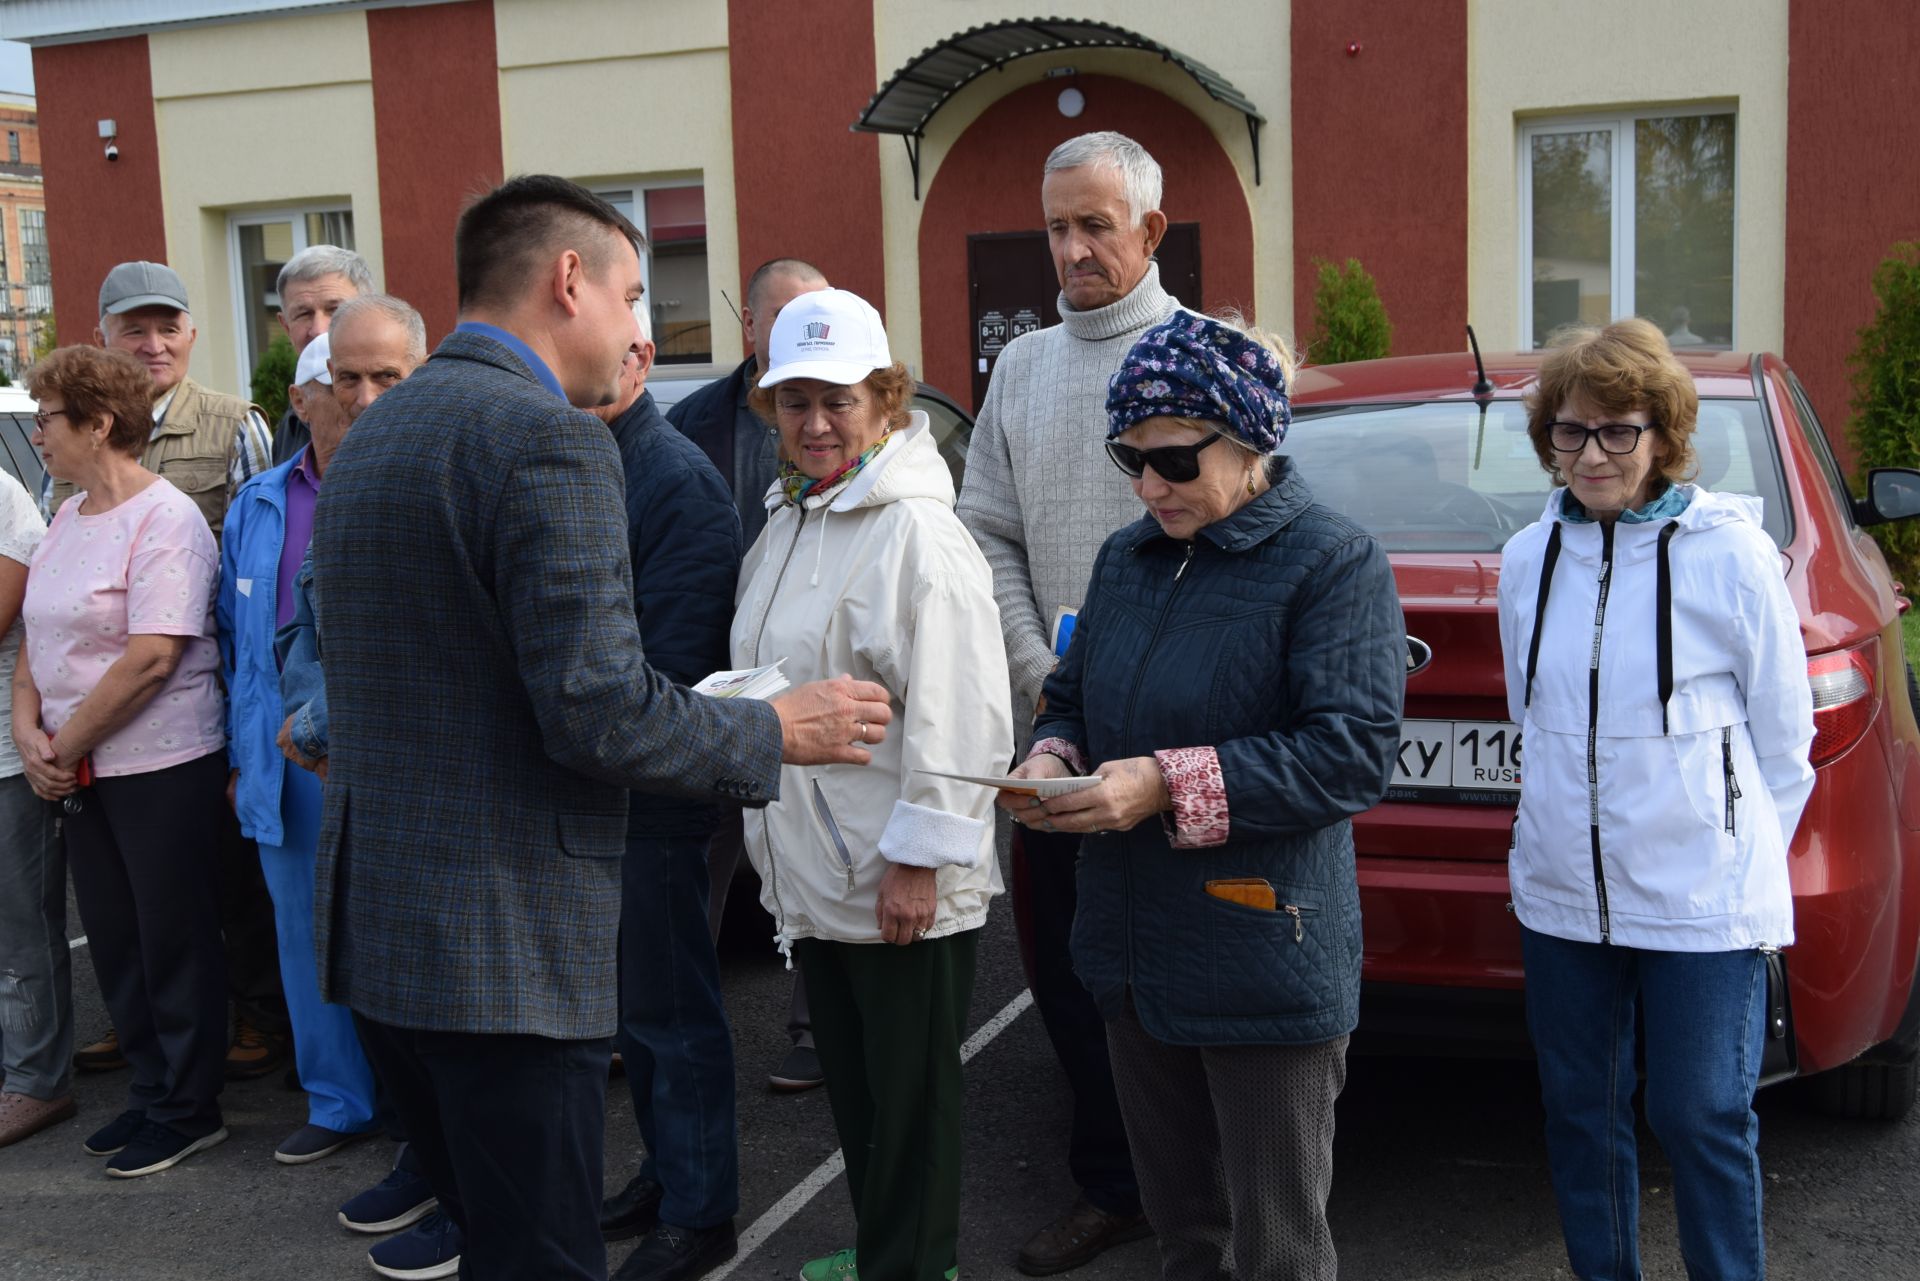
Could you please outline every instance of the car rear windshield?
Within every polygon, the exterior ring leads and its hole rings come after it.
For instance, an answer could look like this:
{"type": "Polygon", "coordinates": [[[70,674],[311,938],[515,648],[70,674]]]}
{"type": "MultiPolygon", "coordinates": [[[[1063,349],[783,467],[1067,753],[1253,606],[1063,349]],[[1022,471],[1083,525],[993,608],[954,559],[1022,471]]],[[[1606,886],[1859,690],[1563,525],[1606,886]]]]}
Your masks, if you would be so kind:
{"type": "MultiPolygon", "coordinates": [[[[1298,408],[1283,450],[1295,460],[1318,501],[1349,516],[1374,535],[1388,552],[1482,552],[1499,550],[1511,534],[1538,519],[1552,487],[1526,434],[1526,407],[1518,400],[1495,400],[1483,411],[1472,401],[1298,408]]],[[[1698,483],[1710,490],[1757,495],[1763,500],[1763,524],[1776,543],[1784,545],[1790,533],[1774,439],[1753,399],[1702,400],[1693,442],[1699,462],[1698,483]]]]}

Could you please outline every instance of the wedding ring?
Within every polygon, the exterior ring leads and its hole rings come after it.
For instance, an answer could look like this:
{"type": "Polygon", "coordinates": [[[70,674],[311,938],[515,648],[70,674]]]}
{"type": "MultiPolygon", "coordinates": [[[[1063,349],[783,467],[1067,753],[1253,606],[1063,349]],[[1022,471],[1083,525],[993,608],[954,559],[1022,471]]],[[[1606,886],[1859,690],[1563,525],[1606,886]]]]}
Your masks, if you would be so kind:
{"type": "Polygon", "coordinates": [[[1057,831],[1055,825],[1049,820],[1042,820],[1040,825],[1042,829],[1050,833],[1057,831]]]}
{"type": "Polygon", "coordinates": [[[856,742],[865,745],[866,739],[867,723],[863,720],[856,722],[858,735],[856,742]]]}
{"type": "Polygon", "coordinates": [[[923,928],[915,928],[913,934],[916,939],[924,937],[927,931],[923,928]]]}

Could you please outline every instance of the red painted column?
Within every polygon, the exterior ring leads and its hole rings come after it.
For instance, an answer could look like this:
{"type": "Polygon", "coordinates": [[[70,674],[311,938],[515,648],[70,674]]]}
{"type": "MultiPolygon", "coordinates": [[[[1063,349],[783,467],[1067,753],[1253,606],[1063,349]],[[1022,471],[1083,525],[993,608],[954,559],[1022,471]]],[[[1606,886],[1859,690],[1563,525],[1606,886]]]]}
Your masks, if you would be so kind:
{"type": "Polygon", "coordinates": [[[43,152],[48,244],[59,342],[66,344],[89,342],[97,322],[99,287],[113,265],[128,260],[166,261],[167,249],[147,37],[143,35],[110,40],[35,47],[33,57],[43,152]],[[119,160],[107,161],[96,122],[108,118],[117,121],[119,160]]]}
{"type": "Polygon", "coordinates": [[[1462,350],[1467,321],[1467,45],[1465,0],[1430,0],[1413,6],[1397,0],[1293,0],[1291,15],[1293,185],[1296,334],[1304,344],[1313,336],[1314,259],[1358,259],[1375,279],[1394,329],[1395,355],[1462,350]]]}
{"type": "Polygon", "coordinates": [[[1920,47],[1920,25],[1910,0],[1792,0],[1789,7],[1787,198],[1783,356],[1794,366],[1843,462],[1851,468],[1854,454],[1846,439],[1851,389],[1847,360],[1875,309],[1870,277],[1896,241],[1920,239],[1920,47]]]}
{"type": "Polygon", "coordinates": [[[422,312],[431,346],[454,327],[457,305],[454,240],[456,221],[469,199],[502,181],[504,164],[498,87],[499,79],[492,0],[368,10],[367,14],[386,288],[422,312]]]}
{"type": "Polygon", "coordinates": [[[890,144],[887,163],[908,164],[899,140],[849,130],[877,88],[873,0],[814,0],[801,10],[775,0],[728,0],[729,42],[735,197],[742,277],[771,257],[799,257],[817,265],[834,285],[855,291],[885,313],[883,224],[880,185],[881,143],[890,144]]]}

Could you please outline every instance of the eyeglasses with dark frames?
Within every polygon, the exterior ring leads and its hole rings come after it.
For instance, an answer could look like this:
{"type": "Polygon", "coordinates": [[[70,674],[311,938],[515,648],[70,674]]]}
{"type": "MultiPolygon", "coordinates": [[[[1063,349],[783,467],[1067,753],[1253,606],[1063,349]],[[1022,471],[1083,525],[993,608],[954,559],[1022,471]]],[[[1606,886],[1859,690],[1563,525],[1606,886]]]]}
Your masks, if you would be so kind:
{"type": "Polygon", "coordinates": [[[1589,439],[1596,439],[1604,453],[1618,455],[1634,453],[1643,433],[1658,425],[1654,423],[1643,425],[1609,422],[1590,427],[1580,423],[1554,420],[1546,426],[1550,445],[1557,452],[1576,454],[1583,452],[1589,439]]]}
{"type": "Polygon", "coordinates": [[[44,432],[52,419],[56,417],[71,417],[67,410],[47,410],[34,412],[33,418],[38,428],[44,432]]]}
{"type": "Polygon", "coordinates": [[[1159,477],[1169,483],[1184,483],[1194,480],[1200,473],[1199,452],[1222,438],[1216,433],[1194,444],[1177,446],[1165,446],[1143,450],[1115,441],[1106,441],[1106,451],[1116,466],[1130,477],[1140,478],[1149,465],[1159,477]]]}

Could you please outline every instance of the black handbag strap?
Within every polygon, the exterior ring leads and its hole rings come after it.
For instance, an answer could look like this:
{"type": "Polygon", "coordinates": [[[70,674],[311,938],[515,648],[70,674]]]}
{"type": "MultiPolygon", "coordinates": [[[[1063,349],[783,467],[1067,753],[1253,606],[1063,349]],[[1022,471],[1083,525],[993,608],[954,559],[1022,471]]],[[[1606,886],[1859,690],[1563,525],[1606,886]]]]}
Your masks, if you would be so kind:
{"type": "Polygon", "coordinates": [[[1527,657],[1523,706],[1530,706],[1531,692],[1537,668],[1546,608],[1549,599],[1552,577],[1561,548],[1561,523],[1554,521],[1544,552],[1536,600],[1536,609],[1527,657]]]}

